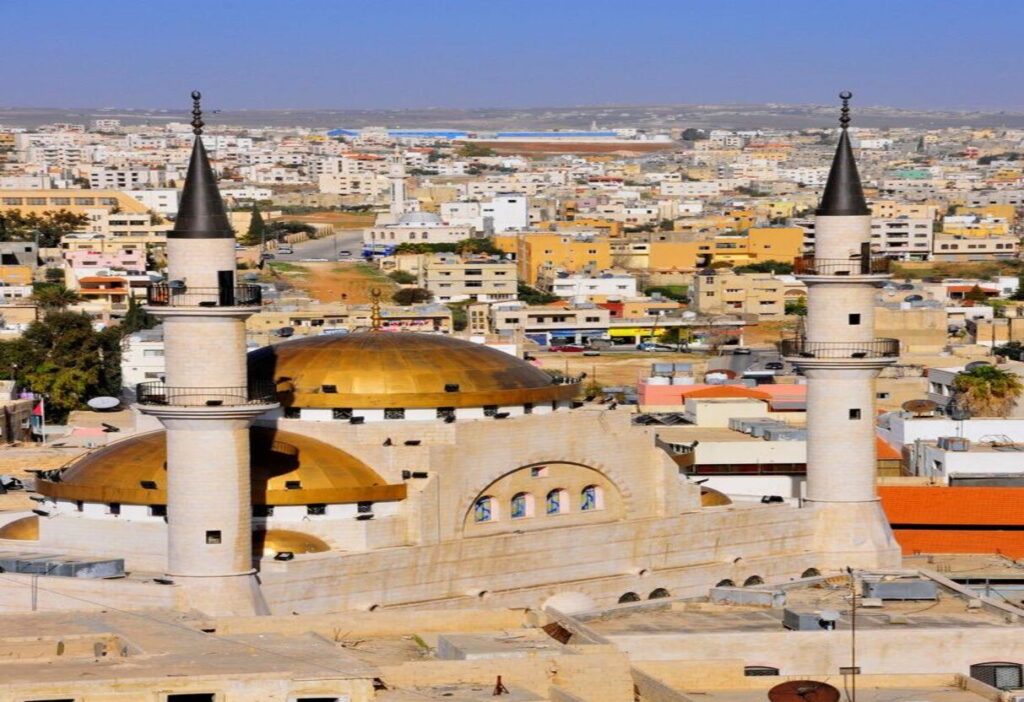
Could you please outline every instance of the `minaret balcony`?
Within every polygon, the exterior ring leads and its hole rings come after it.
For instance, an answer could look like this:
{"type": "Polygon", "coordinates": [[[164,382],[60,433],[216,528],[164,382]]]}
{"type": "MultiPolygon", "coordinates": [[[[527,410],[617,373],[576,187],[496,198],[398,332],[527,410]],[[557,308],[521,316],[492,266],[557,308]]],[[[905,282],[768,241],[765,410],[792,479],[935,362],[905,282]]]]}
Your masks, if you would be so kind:
{"type": "Polygon", "coordinates": [[[843,279],[862,277],[884,277],[889,275],[891,271],[891,259],[880,256],[857,256],[845,259],[818,258],[811,256],[807,256],[794,259],[794,274],[803,277],[825,277],[843,279]]]}
{"type": "Polygon", "coordinates": [[[262,290],[259,285],[249,284],[241,284],[217,288],[191,287],[183,284],[165,283],[150,286],[147,290],[147,305],[154,308],[221,308],[260,307],[262,303],[262,290]]]}
{"type": "Polygon", "coordinates": [[[796,365],[800,365],[803,359],[857,361],[876,359],[893,359],[898,358],[900,351],[899,339],[887,338],[878,338],[867,341],[811,341],[801,337],[782,339],[780,346],[781,355],[792,360],[796,365]]]}
{"type": "Polygon", "coordinates": [[[138,404],[142,406],[189,408],[206,408],[275,405],[277,401],[276,387],[271,383],[252,382],[248,385],[230,387],[187,387],[169,386],[161,381],[151,381],[136,384],[136,399],[138,404]]]}

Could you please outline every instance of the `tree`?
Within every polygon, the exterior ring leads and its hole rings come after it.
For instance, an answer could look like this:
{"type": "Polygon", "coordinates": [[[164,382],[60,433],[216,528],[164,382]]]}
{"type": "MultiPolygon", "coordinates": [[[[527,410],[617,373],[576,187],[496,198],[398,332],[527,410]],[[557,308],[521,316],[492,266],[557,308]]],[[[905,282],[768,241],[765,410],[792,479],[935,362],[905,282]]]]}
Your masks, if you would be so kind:
{"type": "Polygon", "coordinates": [[[771,260],[742,265],[735,268],[735,272],[740,273],[761,273],[784,274],[789,274],[793,272],[793,263],[771,260]]]}
{"type": "Polygon", "coordinates": [[[557,296],[546,293],[519,281],[517,289],[517,298],[529,305],[540,305],[549,304],[560,299],[557,296]]]}
{"type": "Polygon", "coordinates": [[[63,269],[54,267],[45,268],[45,281],[49,283],[55,283],[64,284],[65,280],[65,274],[63,269]]]}
{"type": "Polygon", "coordinates": [[[33,296],[34,301],[45,310],[62,310],[81,301],[81,297],[73,290],[67,288],[62,284],[40,283],[35,285],[33,296]]]}
{"type": "Polygon", "coordinates": [[[788,315],[806,316],[807,310],[806,297],[802,296],[794,300],[786,300],[785,305],[784,312],[788,315]]]}
{"type": "Polygon", "coordinates": [[[430,291],[423,288],[403,288],[396,291],[392,297],[393,301],[398,305],[407,306],[431,301],[433,296],[430,291]]]}
{"type": "Polygon", "coordinates": [[[153,328],[157,324],[157,320],[151,315],[140,305],[136,301],[134,297],[129,297],[128,309],[119,327],[122,337],[141,330],[153,328]]]}
{"type": "Polygon", "coordinates": [[[266,226],[259,208],[258,204],[254,203],[252,207],[250,223],[246,234],[242,239],[241,244],[248,246],[254,246],[262,243],[266,234],[266,226]]]}
{"type": "Polygon", "coordinates": [[[473,143],[464,143],[459,149],[459,155],[463,158],[473,158],[494,156],[495,154],[494,150],[488,147],[473,143]]]}
{"type": "Polygon", "coordinates": [[[975,284],[964,296],[964,300],[976,302],[983,302],[988,299],[985,293],[981,289],[979,285],[975,284]]]}
{"type": "Polygon", "coordinates": [[[406,271],[397,270],[388,274],[388,276],[397,283],[405,285],[406,284],[413,284],[417,282],[417,277],[414,275],[406,271]]]}
{"type": "Polygon", "coordinates": [[[1018,274],[1018,287],[1011,296],[1010,299],[1016,301],[1020,301],[1024,300],[1024,273],[1018,274]]]}
{"type": "Polygon", "coordinates": [[[46,211],[41,214],[31,213],[24,216],[19,209],[0,212],[0,241],[33,241],[38,237],[39,246],[43,248],[57,248],[62,237],[86,225],[89,220],[87,215],[73,213],[65,210],[53,211],[46,211]]]}
{"type": "Polygon", "coordinates": [[[659,229],[662,231],[672,231],[674,228],[674,220],[665,218],[661,220],[659,224],[659,229]]]}
{"type": "Polygon", "coordinates": [[[58,422],[63,421],[71,410],[81,407],[86,399],[99,395],[117,395],[120,390],[120,330],[115,327],[98,332],[93,329],[92,320],[88,315],[65,311],[54,311],[29,326],[20,339],[0,342],[0,369],[13,369],[19,385],[46,396],[48,417],[58,422]]]}
{"type": "Polygon", "coordinates": [[[1024,384],[1018,375],[993,365],[982,365],[958,373],[954,380],[955,395],[954,400],[975,416],[996,416],[1005,417],[1016,404],[1024,389],[1024,384]]]}

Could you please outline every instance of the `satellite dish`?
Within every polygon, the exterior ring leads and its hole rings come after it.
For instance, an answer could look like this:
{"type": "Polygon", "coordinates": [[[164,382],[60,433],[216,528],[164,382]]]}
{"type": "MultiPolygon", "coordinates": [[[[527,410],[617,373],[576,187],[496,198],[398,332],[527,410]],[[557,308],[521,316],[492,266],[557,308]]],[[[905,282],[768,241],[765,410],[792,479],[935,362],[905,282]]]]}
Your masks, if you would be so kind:
{"type": "Polygon", "coordinates": [[[988,361],[977,360],[969,363],[965,365],[964,370],[967,371],[972,371],[978,368],[992,365],[988,361]]]}
{"type": "Polygon", "coordinates": [[[101,396],[87,400],[87,405],[92,409],[96,411],[110,411],[116,409],[121,403],[119,398],[108,396],[101,396]]]}
{"type": "Polygon", "coordinates": [[[779,684],[769,690],[768,695],[770,702],[839,702],[840,694],[836,688],[826,683],[807,680],[797,680],[779,684]]]}
{"type": "Polygon", "coordinates": [[[917,294],[913,294],[905,297],[903,301],[910,302],[919,302],[924,300],[924,296],[917,294]]]}
{"type": "Polygon", "coordinates": [[[901,408],[905,411],[913,413],[915,416],[920,417],[928,413],[934,412],[938,408],[938,403],[925,399],[908,400],[902,404],[901,408]]]}

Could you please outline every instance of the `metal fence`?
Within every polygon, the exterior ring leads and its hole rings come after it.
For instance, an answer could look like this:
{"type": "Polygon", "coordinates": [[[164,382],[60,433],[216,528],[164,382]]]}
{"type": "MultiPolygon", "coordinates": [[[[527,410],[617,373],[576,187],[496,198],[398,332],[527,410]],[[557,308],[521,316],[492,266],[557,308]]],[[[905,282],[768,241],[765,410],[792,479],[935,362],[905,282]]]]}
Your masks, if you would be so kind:
{"type": "Polygon", "coordinates": [[[156,284],[147,289],[147,304],[152,306],[173,307],[215,307],[260,306],[262,301],[262,290],[259,285],[242,284],[220,288],[199,288],[166,284],[156,284]]]}
{"type": "Polygon", "coordinates": [[[847,359],[891,357],[898,357],[900,348],[898,339],[882,338],[864,342],[819,342],[809,341],[801,337],[782,340],[780,347],[781,355],[791,357],[847,359]]]}
{"type": "Polygon", "coordinates": [[[891,269],[891,259],[884,257],[858,257],[847,259],[829,259],[809,257],[802,257],[795,260],[794,273],[798,275],[834,275],[839,276],[888,274],[891,269]]]}
{"type": "Polygon", "coordinates": [[[178,387],[168,386],[162,381],[150,381],[137,384],[136,389],[137,403],[145,405],[161,405],[182,407],[205,406],[234,406],[271,403],[276,402],[276,389],[273,384],[264,382],[251,383],[247,386],[209,387],[178,387]]]}

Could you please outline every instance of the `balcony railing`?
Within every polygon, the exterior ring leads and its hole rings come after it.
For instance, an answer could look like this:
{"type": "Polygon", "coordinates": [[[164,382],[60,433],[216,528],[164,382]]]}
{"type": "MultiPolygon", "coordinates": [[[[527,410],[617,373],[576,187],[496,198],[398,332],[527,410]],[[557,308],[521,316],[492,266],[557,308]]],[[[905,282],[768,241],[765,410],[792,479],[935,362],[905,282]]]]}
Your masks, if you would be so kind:
{"type": "Polygon", "coordinates": [[[859,257],[844,259],[828,259],[809,257],[795,258],[794,273],[798,275],[851,276],[860,275],[872,275],[889,274],[891,267],[891,259],[884,257],[859,257]]]}
{"type": "Polygon", "coordinates": [[[242,284],[220,288],[201,288],[163,284],[156,284],[147,289],[147,305],[164,307],[215,307],[260,306],[262,301],[262,290],[259,285],[242,284]]]}
{"type": "Polygon", "coordinates": [[[788,357],[818,358],[825,359],[853,359],[899,357],[900,348],[899,339],[881,338],[863,342],[817,342],[809,341],[801,337],[781,340],[780,348],[781,354],[788,357]]]}
{"type": "Polygon", "coordinates": [[[136,384],[136,398],[138,403],[144,405],[160,405],[178,407],[196,407],[233,406],[276,403],[276,389],[273,384],[265,382],[254,382],[246,386],[222,387],[178,387],[168,386],[159,380],[136,384]]]}

